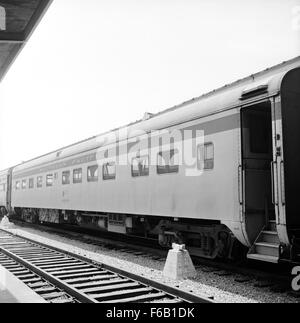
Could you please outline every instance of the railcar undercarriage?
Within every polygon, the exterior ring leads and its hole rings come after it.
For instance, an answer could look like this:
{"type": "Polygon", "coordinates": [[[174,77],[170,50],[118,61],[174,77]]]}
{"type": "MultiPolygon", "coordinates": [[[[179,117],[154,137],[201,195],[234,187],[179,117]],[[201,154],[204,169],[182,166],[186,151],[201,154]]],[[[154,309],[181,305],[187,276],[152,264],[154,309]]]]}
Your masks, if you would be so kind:
{"type": "Polygon", "coordinates": [[[195,256],[212,259],[234,259],[243,257],[245,253],[245,249],[232,234],[228,228],[217,221],[201,221],[190,219],[168,218],[153,216],[144,216],[117,214],[91,213],[79,211],[26,208],[16,208],[10,215],[11,219],[21,220],[27,223],[44,224],[65,224],[72,225],[99,231],[99,233],[105,231],[134,236],[141,236],[147,238],[157,239],[160,246],[164,248],[171,248],[173,243],[186,244],[191,254],[195,256]]]}

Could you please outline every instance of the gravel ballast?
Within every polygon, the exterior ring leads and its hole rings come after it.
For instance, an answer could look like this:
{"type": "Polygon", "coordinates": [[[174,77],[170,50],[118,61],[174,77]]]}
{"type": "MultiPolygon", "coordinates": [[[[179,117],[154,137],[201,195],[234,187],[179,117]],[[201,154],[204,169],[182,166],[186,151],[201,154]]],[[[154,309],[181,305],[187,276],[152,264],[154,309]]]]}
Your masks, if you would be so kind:
{"type": "Polygon", "coordinates": [[[5,229],[10,232],[21,236],[83,256],[93,260],[131,272],[181,289],[188,292],[192,292],[198,295],[206,297],[212,297],[217,302],[228,303],[294,303],[299,302],[299,299],[291,296],[286,292],[280,293],[272,292],[268,287],[254,287],[255,281],[251,280],[242,282],[236,282],[236,275],[219,275],[208,270],[204,267],[196,267],[197,274],[195,278],[181,281],[177,281],[163,277],[164,262],[147,257],[143,257],[129,253],[125,253],[118,250],[109,250],[104,247],[92,245],[52,233],[30,228],[25,228],[12,225],[5,229]]]}

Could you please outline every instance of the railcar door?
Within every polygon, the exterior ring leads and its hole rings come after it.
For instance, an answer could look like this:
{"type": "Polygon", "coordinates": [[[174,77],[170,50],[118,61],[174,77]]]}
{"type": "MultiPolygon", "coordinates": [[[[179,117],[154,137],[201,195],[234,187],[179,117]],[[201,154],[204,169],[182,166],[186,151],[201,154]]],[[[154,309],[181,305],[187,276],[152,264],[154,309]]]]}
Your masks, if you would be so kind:
{"type": "Polygon", "coordinates": [[[290,252],[288,247],[294,244],[293,249],[297,251],[300,240],[300,231],[299,202],[299,191],[300,173],[299,169],[300,163],[300,143],[299,145],[300,132],[300,68],[296,68],[288,72],[282,80],[281,89],[281,95],[275,98],[273,103],[274,109],[274,129],[276,136],[276,154],[273,159],[277,166],[275,170],[277,176],[278,188],[278,194],[276,197],[276,202],[278,206],[277,229],[281,244],[283,254],[281,258],[290,258],[290,252]]]}
{"type": "Polygon", "coordinates": [[[262,229],[267,226],[270,222],[275,221],[275,209],[273,201],[274,192],[273,190],[274,186],[272,173],[273,163],[272,126],[272,107],[270,101],[260,103],[241,108],[241,132],[242,152],[241,156],[242,160],[243,186],[243,215],[245,224],[245,228],[250,245],[254,243],[262,229]]]}

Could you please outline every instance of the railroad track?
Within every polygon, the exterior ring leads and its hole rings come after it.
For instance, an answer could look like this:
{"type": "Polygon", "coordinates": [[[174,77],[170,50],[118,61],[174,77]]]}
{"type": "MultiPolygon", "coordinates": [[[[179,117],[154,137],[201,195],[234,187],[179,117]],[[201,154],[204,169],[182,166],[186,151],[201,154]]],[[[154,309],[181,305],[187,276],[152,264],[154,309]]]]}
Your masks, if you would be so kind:
{"type": "MultiPolygon", "coordinates": [[[[228,263],[196,257],[192,257],[194,262],[195,266],[205,272],[210,272],[218,276],[233,276],[235,281],[245,285],[251,283],[255,287],[267,289],[273,292],[282,293],[286,292],[299,300],[300,294],[291,290],[291,268],[284,265],[282,266],[276,265],[276,266],[259,263],[250,262],[234,263],[228,263]]],[[[101,237],[93,236],[93,232],[89,235],[79,229],[72,232],[70,227],[60,228],[53,226],[44,226],[36,224],[28,224],[18,221],[12,221],[18,225],[35,228],[44,231],[54,233],[67,238],[75,239],[78,241],[110,250],[114,250],[142,257],[151,258],[158,261],[165,261],[167,254],[166,250],[159,249],[154,246],[150,247],[151,243],[147,244],[147,239],[138,240],[138,243],[133,244],[129,238],[127,243],[124,239],[118,240],[118,236],[112,236],[109,240],[109,236],[101,237]]]]}
{"type": "Polygon", "coordinates": [[[55,225],[44,225],[28,223],[20,221],[13,220],[12,223],[21,227],[37,229],[44,232],[56,234],[62,237],[82,242],[91,245],[104,248],[108,250],[115,250],[130,254],[134,254],[138,256],[144,256],[153,258],[154,260],[165,261],[168,253],[168,249],[164,249],[157,244],[157,240],[144,238],[136,236],[126,236],[118,234],[103,232],[101,232],[99,237],[99,231],[89,230],[68,225],[62,225],[59,227],[55,225]]]}
{"type": "Polygon", "coordinates": [[[213,301],[208,299],[189,293],[180,290],[119,269],[90,260],[84,257],[17,236],[1,229],[0,232],[0,264],[24,282],[24,283],[49,302],[80,303],[110,303],[141,302],[145,303],[149,302],[162,303],[210,303],[213,301]]]}

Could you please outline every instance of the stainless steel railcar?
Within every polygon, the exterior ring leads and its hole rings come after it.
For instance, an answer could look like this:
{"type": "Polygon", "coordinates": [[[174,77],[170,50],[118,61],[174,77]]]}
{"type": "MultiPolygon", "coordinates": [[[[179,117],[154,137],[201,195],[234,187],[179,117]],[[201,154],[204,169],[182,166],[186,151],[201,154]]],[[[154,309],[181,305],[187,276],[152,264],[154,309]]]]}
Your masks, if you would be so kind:
{"type": "Polygon", "coordinates": [[[8,213],[8,212],[10,205],[11,184],[11,171],[12,170],[9,169],[2,171],[0,173],[0,217],[8,213]]]}
{"type": "MultiPolygon", "coordinates": [[[[292,260],[297,256],[300,233],[300,218],[298,206],[300,175],[300,57],[298,57],[199,97],[130,125],[61,149],[14,167],[12,171],[11,200],[7,202],[13,215],[30,222],[68,223],[126,234],[156,236],[162,245],[169,246],[173,241],[186,242],[192,253],[209,258],[232,256],[237,244],[248,248],[247,258],[275,263],[281,260],[292,260]],[[161,141],[168,140],[171,130],[177,130],[181,133],[189,129],[195,137],[197,130],[204,132],[204,142],[195,146],[194,154],[201,159],[201,176],[186,176],[187,166],[174,162],[179,149],[171,149],[166,153],[161,147],[161,141]],[[159,140],[145,149],[139,150],[130,164],[122,165],[114,162],[116,156],[121,157],[124,147],[128,148],[137,143],[148,143],[150,135],[143,138],[136,134],[140,131],[148,133],[154,130],[166,130],[157,136],[159,140]],[[149,161],[153,156],[163,162],[159,165],[152,165],[149,161]],[[117,134],[119,139],[115,142],[112,138],[117,134]],[[126,136],[119,135],[126,129],[126,136]]],[[[173,138],[172,144],[176,146],[180,139],[173,138]]]]}

